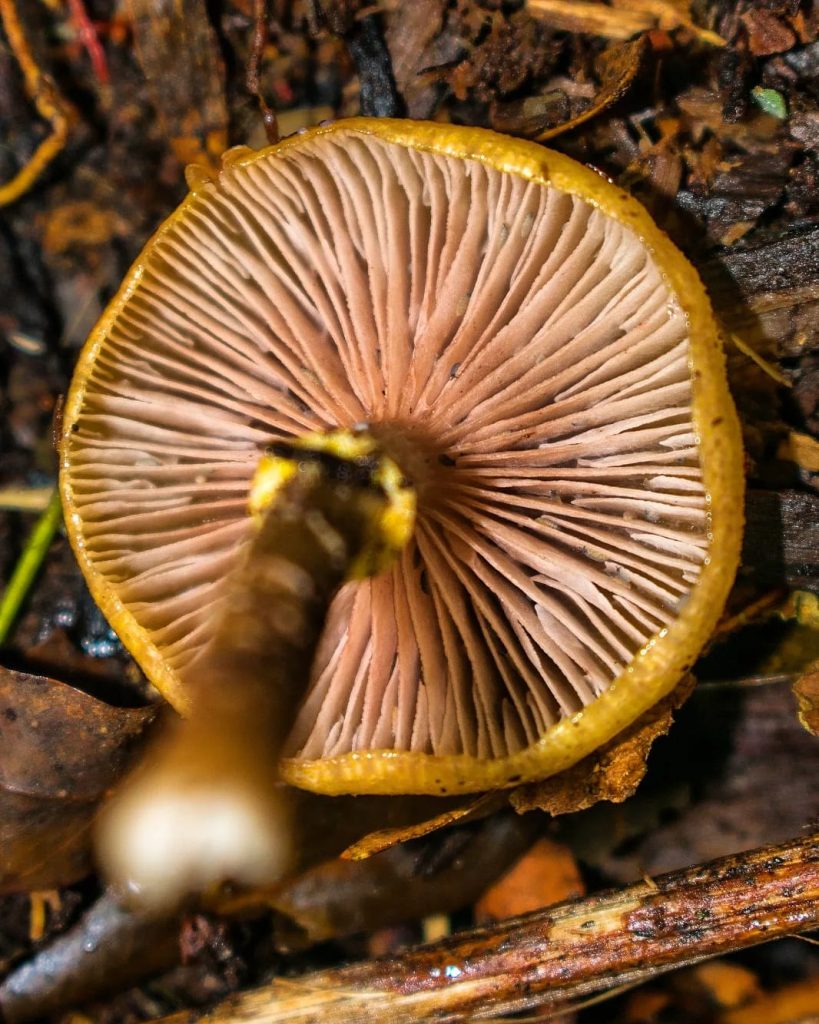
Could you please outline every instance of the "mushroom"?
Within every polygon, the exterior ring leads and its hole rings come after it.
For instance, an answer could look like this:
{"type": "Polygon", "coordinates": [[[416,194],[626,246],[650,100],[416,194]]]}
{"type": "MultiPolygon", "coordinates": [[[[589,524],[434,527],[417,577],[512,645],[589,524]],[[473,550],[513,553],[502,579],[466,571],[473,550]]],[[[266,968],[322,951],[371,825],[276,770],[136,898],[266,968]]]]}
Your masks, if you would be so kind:
{"type": "Polygon", "coordinates": [[[166,913],[191,893],[199,893],[226,879],[249,884],[266,884],[286,875],[297,861],[291,794],[278,784],[276,765],[297,702],[304,692],[317,639],[333,596],[344,579],[366,577],[387,567],[412,535],[416,499],[408,480],[370,436],[341,431],[277,445],[262,459],[249,500],[257,531],[228,579],[229,589],[197,666],[185,675],[191,705],[188,719],[167,729],[137,771],[104,810],[97,828],[100,860],[109,875],[145,908],[166,913]]]}
{"type": "Polygon", "coordinates": [[[69,534],[96,600],[146,673],[180,713],[192,712],[191,684],[228,591],[226,581],[253,534],[247,499],[260,457],[271,443],[363,424],[416,488],[418,506],[414,535],[390,570],[342,585],[332,603],[306,690],[286,736],[281,778],[317,793],[464,793],[556,774],[604,743],[672,689],[703,647],[721,611],[738,562],[742,517],[741,447],[717,330],[698,275],[638,203],[600,175],[537,145],[480,130],[404,121],[353,119],[313,129],[260,152],[231,151],[216,180],[194,179],[191,193],[148,243],[89,340],[78,365],[63,417],[62,484],[69,534]]]}

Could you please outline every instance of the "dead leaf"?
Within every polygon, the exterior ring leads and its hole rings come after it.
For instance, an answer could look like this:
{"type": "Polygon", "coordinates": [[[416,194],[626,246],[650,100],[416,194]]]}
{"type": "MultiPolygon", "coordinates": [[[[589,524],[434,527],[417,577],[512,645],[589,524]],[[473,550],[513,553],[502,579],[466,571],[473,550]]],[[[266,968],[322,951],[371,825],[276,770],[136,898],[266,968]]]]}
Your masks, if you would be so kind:
{"type": "Polygon", "coordinates": [[[112,707],[81,691],[49,678],[0,668],[0,891],[21,891],[59,886],[75,880],[88,871],[89,829],[98,801],[124,771],[133,749],[155,712],[153,708],[127,709],[112,707]]]}
{"type": "Polygon", "coordinates": [[[754,973],[744,966],[724,961],[718,960],[700,965],[691,971],[689,976],[697,985],[702,987],[710,1005],[725,1008],[740,1006],[761,995],[759,980],[754,973]]]}
{"type": "Polygon", "coordinates": [[[89,200],[79,200],[58,205],[43,215],[43,247],[50,256],[60,255],[75,247],[86,248],[103,245],[109,242],[113,236],[123,233],[127,228],[115,210],[103,208],[96,203],[89,200]]]}
{"type": "Polygon", "coordinates": [[[819,736],[819,662],[815,662],[793,685],[793,692],[797,702],[799,719],[805,729],[813,735],[819,736]]]}
{"type": "Polygon", "coordinates": [[[799,1020],[808,1024],[819,1018],[819,988],[815,977],[788,985],[772,993],[767,994],[747,1005],[728,1011],[715,1018],[717,1024],[790,1024],[799,1020]]]}
{"type": "Polygon", "coordinates": [[[518,812],[541,809],[554,816],[571,813],[587,808],[600,801],[622,802],[634,793],[645,774],[647,756],[655,739],[667,733],[672,723],[673,714],[688,698],[694,687],[694,678],[688,675],[675,690],[607,744],[566,771],[543,781],[522,786],[510,793],[510,801],[518,812]]]}
{"type": "Polygon", "coordinates": [[[819,441],[807,434],[791,431],[781,444],[777,454],[781,458],[794,462],[802,469],[811,473],[819,472],[819,441]]]}
{"type": "Polygon", "coordinates": [[[755,56],[768,56],[786,51],[793,47],[796,41],[796,36],[792,29],[771,11],[756,8],[748,11],[741,15],[741,19],[748,33],[748,44],[750,52],[755,56]]]}
{"type": "Polygon", "coordinates": [[[390,53],[395,83],[406,106],[407,116],[417,119],[426,119],[432,115],[439,100],[440,91],[434,75],[424,74],[425,69],[457,59],[460,51],[457,35],[451,30],[444,32],[447,0],[433,0],[426,3],[398,3],[390,10],[386,22],[385,36],[390,53]]]}
{"type": "Polygon", "coordinates": [[[507,103],[496,103],[492,113],[492,125],[497,130],[526,136],[542,142],[568,131],[598,115],[609,107],[627,91],[638,71],[647,46],[646,37],[641,36],[636,39],[608,47],[598,58],[600,87],[590,105],[579,113],[555,125],[552,120],[562,112],[560,97],[567,102],[565,95],[559,90],[551,89],[541,95],[507,103]]]}
{"type": "Polygon", "coordinates": [[[477,923],[488,923],[523,914],[569,899],[585,895],[585,888],[575,858],[568,846],[542,837],[526,852],[514,866],[487,890],[474,907],[477,923]]]}
{"type": "Polygon", "coordinates": [[[0,789],[0,893],[23,892],[49,886],[60,887],[71,883],[88,874],[91,868],[90,851],[90,828],[96,804],[48,801],[0,789]]]}

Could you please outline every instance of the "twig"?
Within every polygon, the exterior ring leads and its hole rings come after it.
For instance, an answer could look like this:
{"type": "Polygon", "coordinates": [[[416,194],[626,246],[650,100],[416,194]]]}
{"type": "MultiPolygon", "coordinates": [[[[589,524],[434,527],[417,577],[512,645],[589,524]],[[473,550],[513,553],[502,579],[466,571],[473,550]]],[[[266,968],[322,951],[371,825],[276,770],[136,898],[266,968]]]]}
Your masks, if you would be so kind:
{"type": "Polygon", "coordinates": [[[112,992],[134,983],[134,979],[167,969],[178,960],[178,927],[177,919],[152,918],[134,913],[121,905],[113,894],[108,891],[95,903],[77,925],[21,966],[0,984],[0,1019],[6,1024],[16,1024],[50,1015],[99,995],[99,991],[112,992]]]}
{"type": "Polygon", "coordinates": [[[58,490],[54,489],[48,504],[36,524],[24,548],[0,602],[0,645],[5,641],[20,609],[39,570],[62,518],[62,508],[58,490]]]}
{"type": "Polygon", "coordinates": [[[737,350],[754,363],[766,374],[778,384],[784,387],[793,387],[793,382],[787,377],[771,362],[763,357],[747,342],[738,334],[734,332],[728,332],[728,337],[737,350]]]}
{"type": "Polygon", "coordinates": [[[799,673],[780,673],[767,675],[751,675],[733,679],[706,680],[697,684],[697,691],[726,690],[734,690],[756,688],[760,687],[795,683],[799,677],[799,673]]]}
{"type": "Polygon", "coordinates": [[[359,105],[361,115],[369,117],[405,117],[405,106],[396,84],[390,51],[385,40],[380,14],[375,5],[368,5],[356,10],[354,6],[341,0],[315,0],[309,6],[308,17],[317,24],[322,19],[330,31],[344,40],[355,67],[359,82],[359,105]]]}
{"type": "Polygon", "coordinates": [[[378,117],[401,117],[404,113],[404,107],[394,79],[390,54],[384,39],[379,18],[376,14],[367,14],[354,21],[346,37],[347,45],[356,67],[360,83],[360,111],[363,116],[378,117]]]}
{"type": "Polygon", "coordinates": [[[67,0],[71,18],[73,22],[78,39],[87,52],[95,76],[100,85],[109,85],[110,77],[104,50],[97,33],[82,0],[67,0]]]}
{"type": "Polygon", "coordinates": [[[246,84],[248,91],[257,99],[268,142],[272,145],[278,142],[280,137],[278,121],[276,111],[267,104],[260,90],[260,67],[268,37],[268,0],[253,0],[254,29],[246,73],[246,84]]]}
{"type": "Polygon", "coordinates": [[[40,116],[49,122],[52,130],[50,135],[39,145],[27,163],[11,180],[0,186],[0,207],[13,203],[26,193],[65,146],[71,125],[75,119],[74,110],[66,100],[61,97],[51,79],[40,70],[29,47],[16,9],[15,0],[0,0],[0,19],[10,47],[16,58],[23,74],[27,93],[34,103],[40,116]]]}
{"type": "Polygon", "coordinates": [[[566,903],[487,928],[471,931],[395,956],[311,974],[299,979],[278,979],[266,987],[234,996],[198,1019],[188,1012],[164,1018],[162,1024],[188,1024],[197,1019],[225,1024],[343,1024],[386,1024],[398,1021],[460,1022],[487,1018],[539,1006],[557,1006],[607,987],[641,981],[664,971],[783,936],[813,929],[819,925],[819,831],[803,839],[722,859],[617,890],[566,903]]]}

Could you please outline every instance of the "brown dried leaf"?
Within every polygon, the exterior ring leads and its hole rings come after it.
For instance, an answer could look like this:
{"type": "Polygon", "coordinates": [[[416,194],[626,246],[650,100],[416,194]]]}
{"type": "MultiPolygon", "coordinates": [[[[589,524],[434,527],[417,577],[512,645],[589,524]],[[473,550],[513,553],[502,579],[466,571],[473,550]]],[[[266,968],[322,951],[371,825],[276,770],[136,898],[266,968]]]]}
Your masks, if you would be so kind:
{"type": "Polygon", "coordinates": [[[90,847],[90,830],[96,804],[48,801],[0,789],[0,893],[21,892],[70,884],[88,874],[91,869],[90,847]]]}
{"type": "Polygon", "coordinates": [[[106,704],[84,692],[50,678],[0,668],[0,731],[2,755],[0,762],[0,787],[11,791],[45,799],[85,801],[98,799],[126,766],[131,748],[155,713],[153,708],[119,708],[106,704]]]}
{"type": "Polygon", "coordinates": [[[645,35],[628,42],[615,44],[607,48],[598,58],[600,81],[600,88],[591,104],[584,110],[559,124],[544,128],[560,109],[559,100],[560,93],[552,90],[542,95],[495,106],[492,119],[493,127],[499,130],[527,136],[541,142],[571,130],[606,110],[626,92],[637,74],[647,45],[645,35]]]}
{"type": "Polygon", "coordinates": [[[819,663],[815,663],[793,684],[793,692],[797,702],[799,719],[805,729],[813,735],[819,736],[819,663]]]}
{"type": "Polygon", "coordinates": [[[752,9],[742,14],[741,19],[748,32],[748,44],[750,52],[755,56],[768,56],[788,50],[796,43],[796,35],[791,28],[771,11],[760,9],[752,9]]]}
{"type": "Polygon", "coordinates": [[[600,801],[622,802],[634,793],[645,774],[647,756],[655,739],[667,733],[672,723],[673,714],[688,698],[694,687],[694,678],[688,675],[675,690],[607,744],[566,771],[543,781],[520,787],[511,793],[510,801],[518,812],[541,809],[554,816],[571,813],[587,808],[600,801]]]}
{"type": "Polygon", "coordinates": [[[124,771],[132,750],[155,713],[153,708],[125,709],[112,707],[74,688],[45,677],[0,668],[0,891],[18,891],[62,885],[77,879],[88,870],[88,831],[99,799],[124,771]]]}

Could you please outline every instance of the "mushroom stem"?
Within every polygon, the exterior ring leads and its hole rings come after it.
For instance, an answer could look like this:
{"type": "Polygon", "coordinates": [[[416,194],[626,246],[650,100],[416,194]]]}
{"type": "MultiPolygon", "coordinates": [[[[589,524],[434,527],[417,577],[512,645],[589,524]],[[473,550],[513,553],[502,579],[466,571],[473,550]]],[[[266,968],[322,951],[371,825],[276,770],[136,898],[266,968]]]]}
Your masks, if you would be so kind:
{"type": "Polygon", "coordinates": [[[306,690],[313,654],[334,592],[349,575],[370,575],[385,566],[411,532],[412,491],[395,466],[368,438],[356,437],[352,448],[335,442],[345,435],[337,434],[277,448],[255,484],[250,504],[261,524],[238,570],[209,646],[187,671],[185,682],[190,701],[189,717],[171,728],[102,815],[98,843],[103,865],[113,880],[150,908],[166,910],[190,893],[227,879],[252,884],[272,883],[288,871],[293,858],[290,804],[286,788],[278,781],[276,765],[299,702],[306,690]]]}

